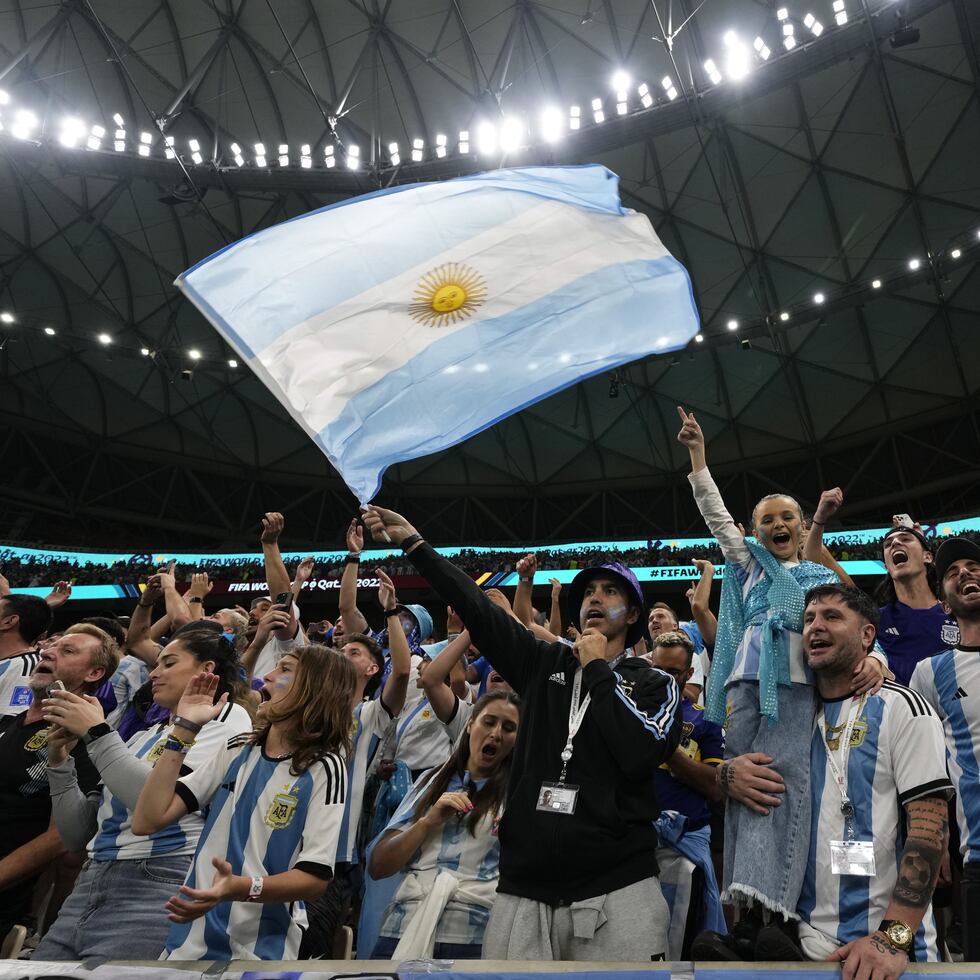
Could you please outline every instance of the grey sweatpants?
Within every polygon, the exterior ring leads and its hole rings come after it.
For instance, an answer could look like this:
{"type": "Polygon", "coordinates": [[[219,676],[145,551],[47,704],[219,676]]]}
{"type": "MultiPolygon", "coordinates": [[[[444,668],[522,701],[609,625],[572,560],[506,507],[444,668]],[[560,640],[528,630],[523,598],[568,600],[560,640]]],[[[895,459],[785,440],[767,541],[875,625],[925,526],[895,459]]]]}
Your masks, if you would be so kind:
{"type": "Polygon", "coordinates": [[[657,878],[652,877],[613,892],[566,906],[555,907],[526,898],[497,893],[484,938],[482,958],[492,960],[552,960],[618,962],[650,962],[664,959],[667,946],[669,911],[657,878]]]}

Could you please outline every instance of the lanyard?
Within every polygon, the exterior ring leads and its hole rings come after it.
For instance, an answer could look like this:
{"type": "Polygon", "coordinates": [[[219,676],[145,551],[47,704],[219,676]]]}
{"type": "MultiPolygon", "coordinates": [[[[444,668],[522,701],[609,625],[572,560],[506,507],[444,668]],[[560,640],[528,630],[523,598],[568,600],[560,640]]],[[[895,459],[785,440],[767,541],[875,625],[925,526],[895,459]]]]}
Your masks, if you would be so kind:
{"type": "MultiPolygon", "coordinates": [[[[584,699],[581,699],[581,693],[583,669],[580,665],[576,670],[572,686],[572,694],[569,713],[567,741],[561,753],[562,769],[559,778],[559,783],[564,783],[566,778],[567,766],[573,755],[573,740],[581,726],[588,708],[591,702],[591,694],[587,693],[584,699]]],[[[613,669],[631,652],[627,650],[608,664],[613,669]]]]}
{"type": "Polygon", "coordinates": [[[838,747],[840,761],[836,758],[837,753],[833,752],[827,742],[825,716],[821,717],[819,724],[826,750],[828,763],[832,771],[841,798],[840,811],[844,817],[849,838],[853,839],[854,834],[853,819],[855,811],[847,791],[847,777],[851,740],[855,726],[866,703],[866,694],[855,700],[857,704],[856,710],[851,709],[847,722],[839,738],[838,747]]]}

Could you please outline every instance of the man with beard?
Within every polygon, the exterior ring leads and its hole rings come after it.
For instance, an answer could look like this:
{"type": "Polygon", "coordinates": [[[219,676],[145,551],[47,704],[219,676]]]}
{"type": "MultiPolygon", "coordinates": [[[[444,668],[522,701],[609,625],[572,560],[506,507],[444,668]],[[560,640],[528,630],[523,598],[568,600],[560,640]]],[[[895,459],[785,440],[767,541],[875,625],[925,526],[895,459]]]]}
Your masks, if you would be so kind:
{"type": "Polygon", "coordinates": [[[881,607],[878,640],[888,657],[889,666],[899,683],[908,684],[916,665],[921,661],[955,645],[959,639],[956,623],[936,598],[935,567],[933,554],[922,532],[916,527],[901,525],[892,528],[884,537],[882,547],[887,576],[878,587],[875,596],[881,607]]]}
{"type": "Polygon", "coordinates": [[[956,808],[963,868],[962,883],[962,931],[964,959],[969,962],[980,961],[980,765],[977,760],[980,743],[980,545],[966,538],[952,538],[942,544],[936,555],[936,567],[944,609],[955,618],[959,628],[959,642],[955,647],[919,663],[914,672],[910,686],[927,700],[942,720],[945,733],[949,773],[956,789],[956,808]]]}

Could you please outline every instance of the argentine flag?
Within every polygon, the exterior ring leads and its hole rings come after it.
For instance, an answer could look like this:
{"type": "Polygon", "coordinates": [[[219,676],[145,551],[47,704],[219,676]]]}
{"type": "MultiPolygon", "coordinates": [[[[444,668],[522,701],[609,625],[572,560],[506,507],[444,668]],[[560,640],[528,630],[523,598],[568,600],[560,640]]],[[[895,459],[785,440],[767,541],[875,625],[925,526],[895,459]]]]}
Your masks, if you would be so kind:
{"type": "Polygon", "coordinates": [[[683,347],[699,329],[688,274],[662,245],[647,218],[620,205],[617,176],[602,166],[502,170],[440,182],[395,187],[332,205],[256,233],[208,257],[180,276],[176,282],[324,452],[362,504],[376,495],[387,466],[451,447],[523,408],[587,377],[648,355],[683,347]]]}

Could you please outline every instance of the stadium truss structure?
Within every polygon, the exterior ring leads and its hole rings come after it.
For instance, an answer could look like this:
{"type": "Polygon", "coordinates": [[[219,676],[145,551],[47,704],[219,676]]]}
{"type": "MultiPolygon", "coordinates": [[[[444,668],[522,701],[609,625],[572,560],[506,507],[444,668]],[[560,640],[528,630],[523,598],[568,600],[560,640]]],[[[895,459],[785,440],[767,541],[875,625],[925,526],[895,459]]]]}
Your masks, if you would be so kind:
{"type": "Polygon", "coordinates": [[[393,183],[439,179],[498,166],[599,161],[620,175],[624,203],[649,214],[664,242],[689,269],[703,322],[702,338],[681,354],[651,357],[558,394],[447,452],[390,468],[379,501],[406,510],[435,540],[515,543],[698,532],[673,405],[680,402],[698,413],[725,497],[744,520],[756,496],[780,487],[812,507],[821,488],[840,483],[847,494],[846,522],[865,526],[901,509],[923,516],[974,513],[980,504],[980,181],[980,6],[967,0],[588,0],[216,0],[74,0],[42,5],[12,0],[0,22],[0,537],[121,547],[238,547],[253,542],[258,512],[281,509],[295,544],[335,541],[355,504],[325,459],[171,285],[178,273],[225,243],[308,210],[393,183]]]}

